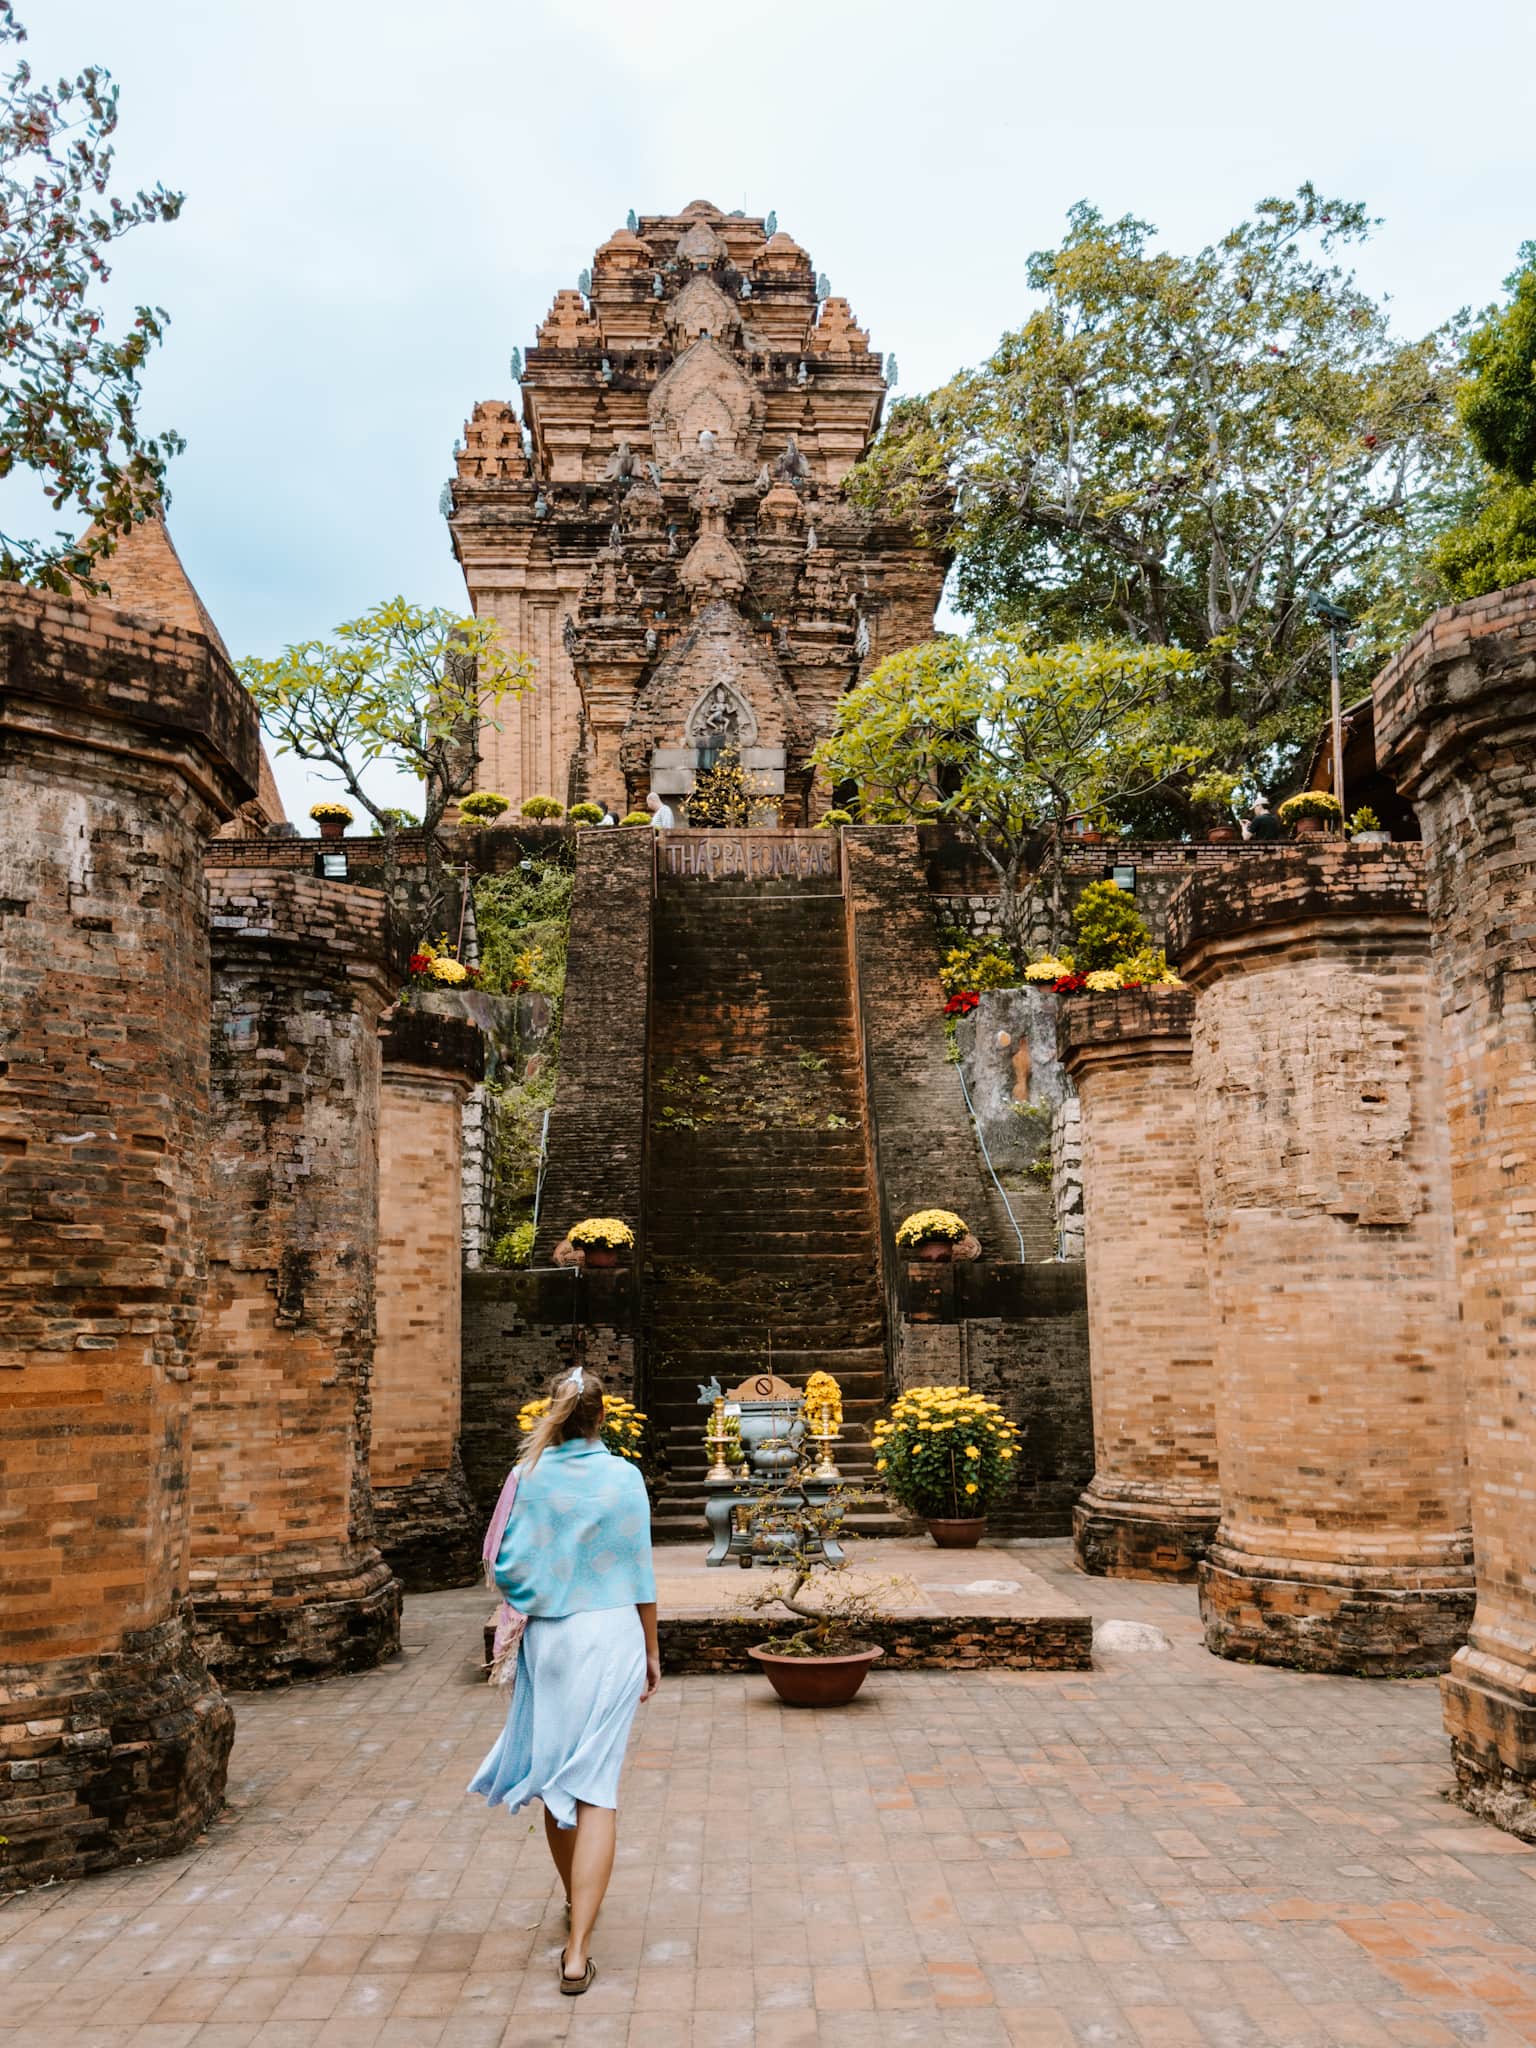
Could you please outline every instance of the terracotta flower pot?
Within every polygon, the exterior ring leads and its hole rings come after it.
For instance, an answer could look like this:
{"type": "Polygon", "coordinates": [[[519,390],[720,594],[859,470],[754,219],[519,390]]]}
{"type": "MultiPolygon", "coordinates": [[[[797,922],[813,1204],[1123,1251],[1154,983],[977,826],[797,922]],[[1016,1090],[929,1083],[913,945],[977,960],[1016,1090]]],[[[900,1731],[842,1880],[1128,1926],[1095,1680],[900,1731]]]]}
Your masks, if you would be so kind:
{"type": "Polygon", "coordinates": [[[943,1548],[969,1548],[978,1546],[987,1526],[987,1516],[972,1518],[926,1518],[929,1532],[936,1545],[943,1548]]]}
{"type": "Polygon", "coordinates": [[[1327,828],[1327,821],[1319,817],[1304,814],[1297,817],[1294,822],[1294,829],[1297,836],[1322,836],[1327,828]]]}
{"type": "Polygon", "coordinates": [[[954,1245],[951,1240],[943,1238],[925,1238],[917,1242],[912,1251],[917,1259],[933,1262],[952,1262],[954,1254],[954,1245]]]}
{"type": "Polygon", "coordinates": [[[1209,828],[1206,835],[1208,843],[1232,843],[1237,841],[1239,836],[1237,828],[1231,825],[1214,825],[1209,828]]]}
{"type": "Polygon", "coordinates": [[[323,840],[339,840],[344,837],[346,830],[346,822],[339,819],[322,819],[317,821],[320,835],[323,840]]]}
{"type": "Polygon", "coordinates": [[[764,1671],[781,1702],[797,1706],[839,1706],[851,1702],[874,1664],[885,1653],[879,1645],[868,1645],[844,1654],[806,1657],[776,1653],[768,1644],[748,1648],[747,1654],[764,1671]]]}
{"type": "Polygon", "coordinates": [[[586,1268],[613,1268],[619,1264],[619,1248],[611,1246],[590,1245],[582,1247],[586,1268]]]}

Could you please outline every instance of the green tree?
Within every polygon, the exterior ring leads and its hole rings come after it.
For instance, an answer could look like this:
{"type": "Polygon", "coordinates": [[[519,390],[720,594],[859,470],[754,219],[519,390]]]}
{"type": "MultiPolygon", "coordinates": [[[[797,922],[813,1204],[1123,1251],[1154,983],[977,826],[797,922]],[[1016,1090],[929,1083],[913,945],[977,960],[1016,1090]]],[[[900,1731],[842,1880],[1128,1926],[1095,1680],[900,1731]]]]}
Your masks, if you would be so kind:
{"type": "Polygon", "coordinates": [[[382,760],[415,775],[422,785],[421,831],[426,845],[425,892],[413,923],[417,935],[433,930],[442,898],[441,821],[450,804],[474,786],[477,764],[475,736],[482,720],[495,727],[498,706],[533,687],[533,661],[503,650],[495,621],[414,607],[399,596],[336,628],[330,641],[315,640],[288,647],[273,661],[248,656],[237,665],[280,749],[327,768],[372,818],[383,844],[387,888],[398,897],[398,838],[402,813],[374,799],[363,783],[369,768],[382,760]]]}
{"type": "Polygon", "coordinates": [[[1367,676],[1386,649],[1434,600],[1419,566],[1429,537],[1444,518],[1462,458],[1454,413],[1456,323],[1413,342],[1394,337],[1384,312],[1335,261],[1373,226],[1360,204],[1325,199],[1308,184],[1291,200],[1267,199],[1216,244],[1186,256],[1157,249],[1148,223],[1075,206],[1060,246],[1031,256],[1026,274],[1040,301],[987,362],[926,397],[902,401],[849,487],[864,504],[904,516],[957,550],[957,599],[986,626],[1023,625],[1045,640],[1120,638],[1203,653],[1204,697],[1192,707],[1220,765],[1276,782],[1317,725],[1327,696],[1327,640],[1305,602],[1315,592],[1345,606],[1359,623],[1350,662],[1367,676]]]}
{"type": "Polygon", "coordinates": [[[1431,559],[1448,595],[1459,602],[1536,576],[1536,240],[1521,246],[1519,267],[1504,282],[1510,297],[1506,306],[1489,308],[1468,338],[1465,361],[1467,378],[1458,396],[1459,412],[1483,468],[1468,491],[1460,519],[1437,542],[1431,559]]]}
{"type": "MultiPolygon", "coordinates": [[[[183,198],[160,187],[109,198],[118,94],[107,72],[95,66],[52,85],[35,83],[29,66],[21,61],[0,89],[0,480],[26,470],[38,475],[53,511],[70,515],[72,527],[42,539],[0,530],[0,577],[66,592],[76,587],[99,592],[101,559],[136,519],[163,502],[165,463],[184,445],[174,432],[147,436],[139,425],[139,373],[168,321],[162,309],[139,305],[124,338],[110,338],[97,296],[110,277],[110,247],[135,226],[177,218],[183,198]]],[[[0,46],[22,43],[27,35],[8,0],[0,0],[0,46]]]]}
{"type": "Polygon", "coordinates": [[[857,783],[866,817],[950,816],[998,876],[1003,932],[1012,945],[1022,943],[1022,892],[1026,876],[1044,855],[1049,861],[1055,921],[1060,925],[1062,844],[1070,825],[1147,797],[1183,777],[1205,757],[1205,742],[1189,738],[1188,697],[1200,687],[1199,659],[1185,651],[1117,643],[1071,643],[1042,651],[1020,630],[931,641],[889,657],[840,702],[833,731],[817,749],[817,762],[831,780],[857,783]]]}

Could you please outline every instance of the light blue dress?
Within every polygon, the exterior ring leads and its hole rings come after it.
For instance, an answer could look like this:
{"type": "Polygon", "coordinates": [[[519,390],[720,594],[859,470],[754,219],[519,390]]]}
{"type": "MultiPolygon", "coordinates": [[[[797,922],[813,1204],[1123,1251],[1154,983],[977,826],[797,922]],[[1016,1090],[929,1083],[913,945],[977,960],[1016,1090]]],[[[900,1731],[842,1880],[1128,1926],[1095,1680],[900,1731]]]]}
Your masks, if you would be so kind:
{"type": "Polygon", "coordinates": [[[546,1449],[533,1473],[522,1480],[496,1562],[495,1580],[508,1601],[527,1617],[505,1729],[467,1789],[515,1812],[537,1797],[562,1829],[575,1826],[577,1802],[614,1810],[627,1741],[645,1677],[644,1632],[635,1606],[655,1599],[648,1497],[639,1471],[598,1442],[578,1439],[546,1449]]]}

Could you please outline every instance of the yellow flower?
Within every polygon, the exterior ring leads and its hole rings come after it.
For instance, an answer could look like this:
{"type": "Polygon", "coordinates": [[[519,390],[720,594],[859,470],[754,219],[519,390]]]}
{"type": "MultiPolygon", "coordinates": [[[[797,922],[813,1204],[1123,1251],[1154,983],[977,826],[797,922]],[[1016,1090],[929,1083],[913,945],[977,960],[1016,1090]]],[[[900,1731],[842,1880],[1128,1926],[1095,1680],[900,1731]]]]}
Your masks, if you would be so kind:
{"type": "Polygon", "coordinates": [[[975,1460],[980,1458],[981,1454],[980,1450],[974,1445],[970,1445],[966,1447],[965,1454],[967,1458],[975,1460]]]}
{"type": "Polygon", "coordinates": [[[978,1492],[978,1485],[974,1482],[967,1482],[964,1490],[969,1496],[978,1492]]]}
{"type": "Polygon", "coordinates": [[[875,1463],[875,1469],[879,1472],[884,1472],[887,1468],[887,1461],[884,1459],[877,1459],[875,1463]]]}
{"type": "Polygon", "coordinates": [[[1011,1460],[1015,1454],[1013,1450],[1005,1448],[999,1451],[1000,1458],[1004,1460],[1011,1460]]]}

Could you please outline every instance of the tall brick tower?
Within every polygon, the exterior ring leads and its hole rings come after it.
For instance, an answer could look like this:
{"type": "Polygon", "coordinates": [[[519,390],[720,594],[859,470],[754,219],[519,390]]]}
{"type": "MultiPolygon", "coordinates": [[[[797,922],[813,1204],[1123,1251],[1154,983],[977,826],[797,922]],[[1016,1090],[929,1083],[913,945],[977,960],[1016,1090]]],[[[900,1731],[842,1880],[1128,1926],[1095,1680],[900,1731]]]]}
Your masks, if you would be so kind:
{"type": "Polygon", "coordinates": [[[677,215],[646,215],[601,245],[581,289],[559,291],[522,372],[522,415],[500,400],[476,404],[457,457],[449,527],[475,612],[499,619],[507,644],[536,658],[539,688],[481,734],[481,783],[519,800],[536,792],[633,804],[654,789],[685,805],[697,776],[733,747],[764,803],[764,821],[811,822],[830,799],[813,785],[807,754],[828,726],[836,699],[885,655],[929,636],[948,560],[941,552],[848,503],[840,484],[876,432],[887,387],[884,365],[844,298],[826,295],[805,250],[767,223],[696,201],[677,215]]]}

